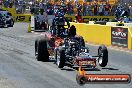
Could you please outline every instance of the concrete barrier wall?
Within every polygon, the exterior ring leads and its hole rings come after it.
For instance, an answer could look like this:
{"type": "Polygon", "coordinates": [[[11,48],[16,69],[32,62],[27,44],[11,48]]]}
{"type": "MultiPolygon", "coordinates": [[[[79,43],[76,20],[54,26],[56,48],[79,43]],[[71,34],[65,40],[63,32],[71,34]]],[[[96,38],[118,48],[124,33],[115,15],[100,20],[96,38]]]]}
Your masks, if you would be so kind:
{"type": "MultiPolygon", "coordinates": [[[[111,26],[117,26],[115,25],[120,23],[119,22],[107,22],[106,25],[111,26]]],[[[124,23],[123,22],[124,26],[128,27],[132,27],[132,23],[124,23]]]]}
{"type": "Polygon", "coordinates": [[[124,23],[124,26],[131,27],[132,27],[132,23],[124,23]]]}
{"type": "Polygon", "coordinates": [[[127,30],[129,31],[128,38],[128,49],[131,49],[132,51],[132,27],[131,27],[127,30]]]}
{"type": "Polygon", "coordinates": [[[111,26],[117,26],[115,25],[119,22],[107,22],[106,25],[111,26]]]}
{"type": "MultiPolygon", "coordinates": [[[[79,23],[75,23],[71,22],[70,25],[75,25],[77,30],[77,34],[83,36],[85,41],[91,42],[97,44],[104,44],[108,46],[112,45],[111,42],[111,28],[112,26],[101,25],[97,24],[91,24],[79,23]]],[[[128,49],[132,50],[132,27],[122,27],[124,28],[128,28],[128,49]]]]}
{"type": "Polygon", "coordinates": [[[71,23],[71,25],[75,25],[77,29],[77,34],[83,36],[85,41],[92,42],[93,43],[100,44],[111,45],[111,26],[106,26],[95,24],[93,25],[81,23],[82,24],[78,23],[71,23]]]}
{"type": "Polygon", "coordinates": [[[14,8],[3,8],[3,10],[5,10],[9,11],[12,15],[14,19],[14,21],[19,22],[30,22],[31,20],[31,14],[16,14],[16,12],[14,8]]]}

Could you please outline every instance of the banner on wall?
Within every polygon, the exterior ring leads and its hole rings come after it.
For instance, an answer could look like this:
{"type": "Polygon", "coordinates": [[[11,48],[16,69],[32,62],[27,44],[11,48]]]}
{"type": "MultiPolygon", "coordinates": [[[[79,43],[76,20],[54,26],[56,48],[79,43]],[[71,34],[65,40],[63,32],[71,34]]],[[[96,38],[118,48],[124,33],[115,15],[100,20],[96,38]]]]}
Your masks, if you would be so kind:
{"type": "MultiPolygon", "coordinates": [[[[84,23],[88,23],[90,21],[106,21],[107,22],[112,20],[113,18],[114,20],[114,16],[82,16],[83,20],[84,23]]],[[[75,20],[75,16],[73,16],[65,15],[66,19],[67,17],[69,21],[71,21],[75,20]]]]}
{"type": "Polygon", "coordinates": [[[31,14],[16,14],[16,22],[30,22],[31,20],[31,14]]]}
{"type": "Polygon", "coordinates": [[[84,24],[85,23],[86,23],[90,21],[106,21],[107,22],[115,18],[113,17],[115,16],[82,16],[84,24]]]}
{"type": "Polygon", "coordinates": [[[128,28],[116,27],[112,27],[111,30],[111,43],[112,45],[121,47],[128,48],[128,28]]]}

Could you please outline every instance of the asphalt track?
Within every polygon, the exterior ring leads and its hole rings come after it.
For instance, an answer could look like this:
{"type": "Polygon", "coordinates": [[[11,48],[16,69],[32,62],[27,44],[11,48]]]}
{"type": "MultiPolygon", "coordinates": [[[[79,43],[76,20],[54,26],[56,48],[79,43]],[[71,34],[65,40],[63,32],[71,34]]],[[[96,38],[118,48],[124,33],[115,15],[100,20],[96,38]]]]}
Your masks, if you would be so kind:
{"type": "MultiPolygon", "coordinates": [[[[12,28],[0,28],[0,88],[132,88],[132,83],[126,84],[87,84],[83,86],[78,85],[76,82],[76,71],[70,68],[66,67],[62,70],[58,69],[56,65],[52,62],[40,62],[35,59],[34,52],[34,41],[39,35],[40,34],[32,33],[27,33],[27,27],[28,23],[15,23],[14,27],[12,28]]],[[[109,48],[108,47],[109,55],[109,62],[107,66],[105,68],[97,67],[99,69],[93,70],[87,70],[87,73],[92,74],[128,74],[132,75],[132,53],[124,51],[116,50],[109,48]]],[[[97,52],[98,46],[88,45],[90,49],[90,53],[94,55],[98,53],[97,52]]]]}

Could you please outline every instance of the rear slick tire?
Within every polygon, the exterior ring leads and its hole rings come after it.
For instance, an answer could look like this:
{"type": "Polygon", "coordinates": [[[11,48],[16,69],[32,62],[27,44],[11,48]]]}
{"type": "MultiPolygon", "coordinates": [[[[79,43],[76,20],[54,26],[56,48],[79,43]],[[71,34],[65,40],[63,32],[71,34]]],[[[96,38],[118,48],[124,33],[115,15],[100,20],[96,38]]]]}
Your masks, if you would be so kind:
{"type": "Polygon", "coordinates": [[[49,60],[49,53],[47,47],[47,41],[43,39],[39,39],[41,40],[38,40],[36,44],[38,45],[34,47],[38,48],[35,50],[38,50],[34,53],[36,53],[37,51],[36,58],[38,61],[48,62],[49,60]]]}
{"type": "Polygon", "coordinates": [[[105,67],[107,65],[108,61],[108,52],[107,48],[103,45],[101,45],[100,47],[99,45],[98,51],[99,59],[98,57],[98,62],[101,67],[105,67]]]}
{"type": "Polygon", "coordinates": [[[65,51],[63,50],[62,50],[58,51],[58,52],[56,51],[56,63],[58,67],[59,68],[63,68],[65,65],[65,60],[66,56],[65,55],[65,51]],[[57,57],[58,53],[59,52],[59,58],[58,55],[57,57]]]}

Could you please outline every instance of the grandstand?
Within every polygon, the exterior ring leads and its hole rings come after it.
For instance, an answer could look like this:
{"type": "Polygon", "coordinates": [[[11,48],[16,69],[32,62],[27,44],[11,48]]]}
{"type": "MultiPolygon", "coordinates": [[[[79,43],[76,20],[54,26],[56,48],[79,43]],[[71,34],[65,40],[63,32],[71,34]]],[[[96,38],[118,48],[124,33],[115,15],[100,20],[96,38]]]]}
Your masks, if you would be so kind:
{"type": "Polygon", "coordinates": [[[63,2],[61,1],[69,2],[73,2],[78,1],[80,3],[84,3],[84,1],[87,2],[91,2],[98,1],[98,3],[103,2],[101,1],[106,2],[108,1],[110,4],[113,4],[119,0],[47,0],[50,2],[55,2],[53,3],[58,2],[63,2]]]}

